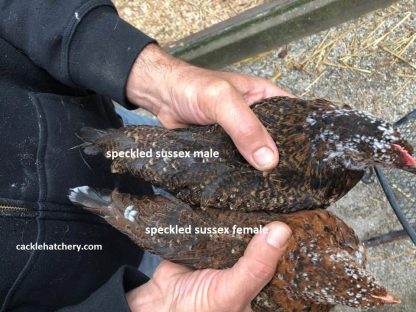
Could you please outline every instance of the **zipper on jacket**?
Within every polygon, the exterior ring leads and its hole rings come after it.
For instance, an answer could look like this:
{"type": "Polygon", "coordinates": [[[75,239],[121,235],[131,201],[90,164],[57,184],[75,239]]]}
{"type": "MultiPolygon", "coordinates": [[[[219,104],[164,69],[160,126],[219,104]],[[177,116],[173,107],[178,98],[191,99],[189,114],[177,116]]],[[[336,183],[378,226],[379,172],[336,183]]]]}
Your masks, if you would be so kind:
{"type": "Polygon", "coordinates": [[[0,205],[0,210],[9,211],[30,211],[30,209],[22,207],[7,205],[0,205]]]}

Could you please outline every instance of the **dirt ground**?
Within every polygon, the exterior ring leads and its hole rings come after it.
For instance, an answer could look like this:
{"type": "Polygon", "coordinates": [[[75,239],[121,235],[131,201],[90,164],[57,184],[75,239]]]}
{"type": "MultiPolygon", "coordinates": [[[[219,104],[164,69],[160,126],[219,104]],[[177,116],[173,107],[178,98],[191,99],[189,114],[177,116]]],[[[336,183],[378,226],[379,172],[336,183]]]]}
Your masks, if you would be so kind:
{"type": "MultiPolygon", "coordinates": [[[[269,78],[282,87],[303,98],[325,98],[338,103],[347,103],[352,106],[372,113],[393,122],[416,108],[416,21],[415,4],[413,0],[402,0],[387,9],[376,11],[355,20],[291,43],[286,46],[240,62],[225,69],[269,78]]],[[[162,2],[117,0],[122,14],[143,30],[147,30],[163,43],[175,40],[242,11],[264,1],[168,1],[162,2]],[[178,30],[176,22],[185,28],[178,30]],[[156,7],[156,3],[162,5],[162,10],[156,7]],[[138,14],[145,18],[137,18],[138,14]]],[[[368,249],[368,270],[403,301],[400,305],[377,308],[370,311],[409,312],[416,312],[416,248],[410,240],[406,239],[368,249]]],[[[348,195],[331,207],[332,211],[354,228],[360,238],[364,240],[393,230],[402,229],[388,204],[377,181],[370,184],[359,183],[348,195]]],[[[339,312],[360,310],[340,307],[334,309],[339,312]]]]}
{"type": "Polygon", "coordinates": [[[166,0],[162,1],[154,0],[115,0],[113,1],[122,17],[129,22],[154,38],[158,40],[159,44],[166,45],[219,22],[225,20],[266,1],[262,0],[166,0]]]}

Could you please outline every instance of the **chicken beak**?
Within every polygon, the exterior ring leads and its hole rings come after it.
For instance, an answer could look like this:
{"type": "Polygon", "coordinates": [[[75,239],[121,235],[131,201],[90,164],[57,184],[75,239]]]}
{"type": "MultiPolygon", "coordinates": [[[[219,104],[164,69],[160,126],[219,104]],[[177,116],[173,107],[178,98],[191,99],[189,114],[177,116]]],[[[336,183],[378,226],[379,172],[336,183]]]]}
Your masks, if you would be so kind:
{"type": "Polygon", "coordinates": [[[400,299],[399,299],[388,293],[386,295],[382,296],[371,295],[371,297],[372,297],[378,300],[383,304],[399,304],[401,302],[400,299]]]}
{"type": "Polygon", "coordinates": [[[403,162],[402,169],[411,173],[416,174],[416,159],[404,148],[400,145],[396,144],[392,144],[393,148],[399,153],[403,162]]]}

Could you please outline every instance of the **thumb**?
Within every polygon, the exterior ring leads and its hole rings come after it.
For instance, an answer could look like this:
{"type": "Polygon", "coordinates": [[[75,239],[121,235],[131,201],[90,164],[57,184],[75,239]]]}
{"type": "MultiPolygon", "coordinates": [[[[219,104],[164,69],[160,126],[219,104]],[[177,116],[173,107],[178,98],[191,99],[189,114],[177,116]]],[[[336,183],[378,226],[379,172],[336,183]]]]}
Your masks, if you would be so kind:
{"type": "Polygon", "coordinates": [[[224,271],[222,276],[224,283],[220,282],[217,285],[223,285],[225,288],[217,293],[226,295],[225,301],[231,301],[245,304],[249,304],[268,283],[274,275],[278,261],[284,253],[286,249],[288,240],[291,235],[291,230],[287,225],[281,222],[273,222],[266,226],[264,231],[254,236],[247,247],[244,254],[232,268],[224,271]]]}
{"type": "Polygon", "coordinates": [[[216,120],[230,136],[243,157],[253,166],[257,169],[264,171],[273,169],[277,165],[278,159],[278,151],[275,143],[265,128],[245,101],[243,97],[234,87],[228,89],[227,95],[223,94],[221,101],[218,101],[217,109],[216,120]]]}

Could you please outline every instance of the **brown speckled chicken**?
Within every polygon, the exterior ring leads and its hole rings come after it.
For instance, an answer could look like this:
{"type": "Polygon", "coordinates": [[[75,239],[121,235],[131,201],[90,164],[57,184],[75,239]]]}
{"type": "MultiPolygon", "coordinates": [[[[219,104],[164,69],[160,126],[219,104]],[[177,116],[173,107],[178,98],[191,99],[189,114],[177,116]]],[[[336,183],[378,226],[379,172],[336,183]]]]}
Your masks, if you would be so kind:
{"type": "Polygon", "coordinates": [[[233,226],[255,228],[277,220],[285,222],[291,227],[293,234],[289,241],[286,253],[278,263],[275,276],[256,298],[253,303],[255,311],[287,312],[314,311],[328,311],[332,305],[341,304],[353,307],[369,307],[399,302],[365,272],[365,250],[350,227],[330,213],[322,209],[285,214],[258,212],[248,213],[214,209],[201,210],[192,208],[188,205],[174,198],[170,199],[162,196],[133,196],[116,192],[110,193],[99,193],[86,186],[72,189],[69,196],[70,200],[103,217],[110,224],[128,236],[139,246],[166,259],[198,269],[209,268],[227,268],[232,266],[242,255],[251,237],[248,233],[232,235],[233,226]],[[152,228],[170,227],[189,228],[189,233],[160,234],[151,232],[152,228]],[[198,234],[197,229],[220,228],[229,228],[230,234],[198,234]]]}
{"type": "Polygon", "coordinates": [[[277,168],[268,173],[255,170],[241,157],[230,138],[219,125],[170,130],[159,127],[145,126],[130,126],[115,130],[107,130],[83,129],[81,135],[85,141],[87,153],[138,150],[144,152],[152,151],[151,157],[126,158],[117,157],[112,162],[112,171],[118,173],[131,173],[167,190],[183,201],[193,206],[202,208],[211,207],[248,211],[259,210],[272,210],[276,212],[289,212],[320,207],[324,208],[344,195],[360,180],[366,167],[377,164],[387,167],[394,167],[416,173],[416,160],[411,156],[413,149],[391,125],[369,114],[346,107],[338,107],[325,100],[308,101],[283,97],[274,97],[255,104],[253,110],[271,134],[279,149],[280,161],[277,168]],[[156,152],[188,151],[190,157],[157,157],[156,152]],[[219,157],[195,157],[194,152],[211,150],[219,152],[219,157]]]}

